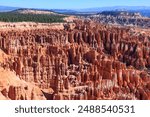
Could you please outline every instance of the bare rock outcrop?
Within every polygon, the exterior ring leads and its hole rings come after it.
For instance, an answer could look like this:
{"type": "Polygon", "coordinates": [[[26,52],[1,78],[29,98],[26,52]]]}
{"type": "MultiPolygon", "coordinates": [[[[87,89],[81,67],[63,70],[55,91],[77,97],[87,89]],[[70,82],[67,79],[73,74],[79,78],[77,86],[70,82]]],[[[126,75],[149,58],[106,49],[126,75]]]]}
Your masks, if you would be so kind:
{"type": "MultiPolygon", "coordinates": [[[[129,28],[125,28],[103,25],[92,22],[78,20],[74,22],[74,29],[58,30],[46,29],[22,30],[0,31],[0,47],[2,51],[7,57],[1,57],[0,66],[3,70],[2,74],[6,74],[6,71],[10,71],[7,73],[13,74],[14,78],[11,75],[5,78],[10,80],[10,82],[2,81],[0,82],[1,94],[8,99],[18,100],[25,99],[53,99],[80,100],[113,99],[150,99],[150,80],[149,82],[150,74],[150,44],[149,35],[139,35],[133,34],[129,28]],[[20,84],[13,84],[17,82],[20,84]],[[52,90],[47,92],[50,88],[52,90]]],[[[4,79],[1,75],[0,78],[4,80],[4,79]]]]}

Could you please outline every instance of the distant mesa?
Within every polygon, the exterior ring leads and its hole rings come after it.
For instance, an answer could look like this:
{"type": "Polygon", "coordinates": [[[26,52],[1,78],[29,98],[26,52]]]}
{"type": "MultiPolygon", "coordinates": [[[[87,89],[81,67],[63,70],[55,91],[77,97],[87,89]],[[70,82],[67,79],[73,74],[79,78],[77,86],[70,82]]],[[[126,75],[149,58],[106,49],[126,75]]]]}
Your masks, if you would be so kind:
{"type": "Polygon", "coordinates": [[[52,11],[48,10],[32,9],[25,9],[21,8],[23,9],[19,9],[12,11],[12,12],[24,14],[57,14],[52,11]]]}
{"type": "Polygon", "coordinates": [[[135,12],[121,11],[104,11],[100,13],[97,14],[100,15],[105,15],[118,16],[127,16],[134,17],[132,16],[138,17],[142,17],[142,16],[139,12],[135,12]]]}
{"type": "Polygon", "coordinates": [[[126,26],[131,26],[138,27],[149,28],[150,26],[150,18],[148,17],[143,16],[140,12],[126,11],[120,11],[116,10],[118,11],[105,11],[98,13],[95,15],[91,15],[85,16],[86,20],[88,18],[96,22],[102,23],[115,25],[126,26]]]}
{"type": "Polygon", "coordinates": [[[21,8],[13,10],[12,11],[4,12],[0,12],[0,21],[3,22],[30,22],[45,23],[54,23],[58,22],[56,23],[64,22],[63,18],[67,17],[66,16],[58,13],[56,13],[50,10],[36,9],[32,9],[22,8],[20,9],[21,8]]]}

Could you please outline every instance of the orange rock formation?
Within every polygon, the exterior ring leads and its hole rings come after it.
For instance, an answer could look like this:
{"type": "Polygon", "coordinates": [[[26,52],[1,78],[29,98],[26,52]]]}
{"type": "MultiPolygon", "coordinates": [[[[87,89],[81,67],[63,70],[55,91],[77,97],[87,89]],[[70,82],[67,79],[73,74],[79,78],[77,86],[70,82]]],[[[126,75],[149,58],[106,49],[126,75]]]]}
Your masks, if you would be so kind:
{"type": "Polygon", "coordinates": [[[19,30],[14,30],[0,31],[0,75],[0,99],[11,99],[15,100],[28,99],[28,100],[35,99],[51,99],[55,100],[62,99],[72,100],[111,99],[150,99],[150,47],[150,39],[149,35],[143,34],[133,34],[131,29],[119,27],[109,26],[83,21],[74,21],[74,27],[70,29],[70,26],[65,26],[64,30],[54,29],[45,29],[19,30]]]}

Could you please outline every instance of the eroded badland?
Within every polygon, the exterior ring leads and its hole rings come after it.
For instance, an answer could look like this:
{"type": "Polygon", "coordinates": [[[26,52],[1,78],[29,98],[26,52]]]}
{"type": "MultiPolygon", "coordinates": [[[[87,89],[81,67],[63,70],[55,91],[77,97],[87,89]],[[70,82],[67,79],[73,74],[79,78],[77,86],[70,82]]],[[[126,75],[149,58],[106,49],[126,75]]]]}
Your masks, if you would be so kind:
{"type": "Polygon", "coordinates": [[[61,99],[74,100],[107,99],[150,99],[150,30],[147,29],[117,26],[106,25],[85,20],[76,20],[71,23],[64,24],[64,23],[53,24],[29,23],[0,23],[0,99],[25,100],[33,100],[37,99],[41,100],[45,99],[56,100],[61,99]]]}

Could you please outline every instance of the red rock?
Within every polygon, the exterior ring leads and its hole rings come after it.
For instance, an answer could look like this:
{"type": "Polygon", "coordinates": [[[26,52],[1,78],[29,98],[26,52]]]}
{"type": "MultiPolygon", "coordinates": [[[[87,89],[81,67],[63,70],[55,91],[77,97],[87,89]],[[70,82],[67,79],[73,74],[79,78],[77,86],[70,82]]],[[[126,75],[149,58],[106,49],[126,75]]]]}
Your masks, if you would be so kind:
{"type": "MultiPolygon", "coordinates": [[[[52,97],[54,99],[71,99],[75,100],[94,99],[149,99],[149,69],[150,65],[149,48],[149,39],[147,35],[135,36],[131,35],[130,29],[103,25],[92,22],[80,21],[74,21],[74,28],[68,27],[64,30],[54,29],[56,30],[40,28],[27,30],[22,30],[0,31],[0,52],[0,69],[3,70],[2,75],[6,75],[6,70],[10,74],[14,73],[13,75],[14,85],[12,80],[11,84],[7,85],[8,82],[2,81],[5,79],[0,79],[0,94],[7,99],[19,100],[24,99],[50,99],[47,97],[52,97]],[[45,94],[44,90],[53,90],[45,94]],[[20,85],[14,83],[16,78],[20,85]],[[32,88],[29,87],[31,82],[32,88]],[[27,83],[27,87],[23,86],[27,83]],[[38,86],[38,90],[34,88],[38,86]]],[[[10,80],[10,75],[6,79],[10,80]]]]}

